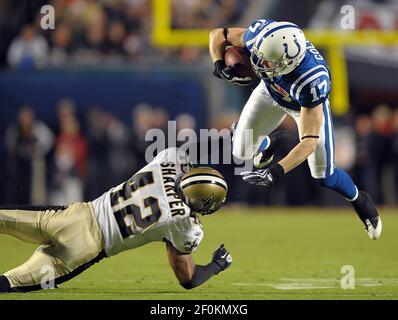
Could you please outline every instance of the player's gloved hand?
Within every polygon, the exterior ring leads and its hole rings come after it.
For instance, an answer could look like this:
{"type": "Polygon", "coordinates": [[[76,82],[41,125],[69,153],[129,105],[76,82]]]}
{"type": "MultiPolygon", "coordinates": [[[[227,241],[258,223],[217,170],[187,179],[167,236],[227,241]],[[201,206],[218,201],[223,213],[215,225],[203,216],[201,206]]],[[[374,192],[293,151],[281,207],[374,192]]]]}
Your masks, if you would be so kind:
{"type": "Polygon", "coordinates": [[[241,86],[245,86],[249,85],[253,83],[253,79],[250,77],[245,77],[243,78],[237,75],[236,70],[232,67],[228,67],[226,66],[224,61],[222,60],[218,60],[214,62],[214,68],[213,74],[217,77],[225,80],[231,84],[239,85],[241,86]]]}
{"type": "Polygon", "coordinates": [[[276,180],[284,174],[284,170],[282,166],[277,163],[274,164],[268,168],[254,171],[246,171],[241,173],[241,175],[244,181],[250,184],[253,184],[268,187],[275,183],[276,180]]]}
{"type": "Polygon", "coordinates": [[[224,244],[222,244],[213,254],[212,262],[216,263],[221,268],[220,272],[226,269],[230,266],[232,262],[232,258],[230,254],[224,246],[224,244]]]}

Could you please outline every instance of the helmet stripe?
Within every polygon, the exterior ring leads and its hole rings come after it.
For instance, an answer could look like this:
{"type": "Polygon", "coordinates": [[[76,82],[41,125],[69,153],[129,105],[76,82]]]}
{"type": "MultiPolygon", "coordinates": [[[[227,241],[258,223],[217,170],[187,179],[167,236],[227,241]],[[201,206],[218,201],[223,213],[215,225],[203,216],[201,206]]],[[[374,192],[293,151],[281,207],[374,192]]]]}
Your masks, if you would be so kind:
{"type": "Polygon", "coordinates": [[[192,184],[192,182],[203,183],[213,183],[221,185],[226,189],[227,189],[227,184],[225,180],[221,178],[216,176],[212,177],[210,177],[206,174],[207,175],[201,174],[203,175],[199,175],[192,177],[188,177],[182,181],[181,182],[180,186],[182,187],[180,188],[185,188],[188,184],[192,184]]]}
{"type": "Polygon", "coordinates": [[[276,31],[281,30],[279,29],[292,28],[300,29],[297,25],[293,24],[283,24],[285,25],[280,25],[272,29],[267,32],[261,37],[258,38],[256,43],[256,47],[259,48],[264,40],[270,35],[276,31]]]}
{"type": "Polygon", "coordinates": [[[227,190],[227,187],[223,184],[217,181],[211,180],[202,180],[198,181],[195,181],[189,182],[180,187],[183,189],[184,189],[192,185],[199,184],[207,183],[212,184],[218,185],[219,186],[226,190],[227,190]]]}
{"type": "Polygon", "coordinates": [[[222,179],[223,178],[219,175],[211,173],[197,173],[195,174],[189,175],[183,178],[182,181],[183,181],[190,178],[200,176],[208,176],[220,178],[222,179]]]}

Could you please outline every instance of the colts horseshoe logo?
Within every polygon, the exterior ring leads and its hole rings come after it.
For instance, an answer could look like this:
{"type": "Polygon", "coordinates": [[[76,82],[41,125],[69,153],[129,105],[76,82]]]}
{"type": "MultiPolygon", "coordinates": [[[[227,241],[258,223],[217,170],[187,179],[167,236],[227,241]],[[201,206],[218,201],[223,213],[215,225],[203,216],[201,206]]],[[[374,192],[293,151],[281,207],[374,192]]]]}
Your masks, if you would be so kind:
{"type": "Polygon", "coordinates": [[[301,51],[301,47],[296,38],[294,41],[295,45],[296,43],[297,48],[297,52],[294,56],[290,56],[288,52],[288,45],[287,43],[283,43],[284,48],[285,46],[285,51],[284,49],[287,58],[289,59],[293,59],[297,57],[301,51]]]}

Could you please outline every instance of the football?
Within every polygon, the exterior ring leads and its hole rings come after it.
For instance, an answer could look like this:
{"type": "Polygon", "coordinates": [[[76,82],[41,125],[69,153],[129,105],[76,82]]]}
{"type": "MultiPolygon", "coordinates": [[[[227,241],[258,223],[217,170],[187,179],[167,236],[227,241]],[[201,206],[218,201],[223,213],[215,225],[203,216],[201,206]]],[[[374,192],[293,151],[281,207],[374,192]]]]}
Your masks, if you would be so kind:
{"type": "Polygon", "coordinates": [[[238,47],[230,47],[225,51],[224,60],[226,65],[232,67],[236,68],[237,74],[241,77],[249,77],[253,79],[256,78],[256,75],[252,69],[249,54],[244,48],[238,47]]]}

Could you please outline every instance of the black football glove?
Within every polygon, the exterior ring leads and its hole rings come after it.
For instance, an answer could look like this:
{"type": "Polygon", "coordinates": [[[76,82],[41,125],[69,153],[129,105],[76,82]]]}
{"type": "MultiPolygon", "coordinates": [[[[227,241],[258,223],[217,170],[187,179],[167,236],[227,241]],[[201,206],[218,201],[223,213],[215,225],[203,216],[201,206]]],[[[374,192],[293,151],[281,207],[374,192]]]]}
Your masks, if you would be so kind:
{"type": "Polygon", "coordinates": [[[277,163],[268,168],[254,171],[246,171],[241,173],[241,175],[244,181],[250,184],[253,184],[261,186],[269,187],[273,184],[274,184],[277,179],[284,174],[284,170],[282,166],[277,163]]]}
{"type": "Polygon", "coordinates": [[[245,86],[249,85],[253,83],[253,79],[250,77],[245,77],[243,78],[238,75],[237,74],[235,68],[226,66],[224,61],[222,60],[218,60],[214,62],[214,68],[213,75],[217,77],[225,80],[231,84],[239,85],[241,86],[245,86]]]}
{"type": "Polygon", "coordinates": [[[226,269],[231,265],[232,261],[232,257],[224,246],[224,244],[222,244],[213,254],[212,262],[216,263],[220,268],[222,270],[218,271],[220,272],[226,269]]]}

